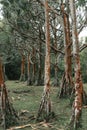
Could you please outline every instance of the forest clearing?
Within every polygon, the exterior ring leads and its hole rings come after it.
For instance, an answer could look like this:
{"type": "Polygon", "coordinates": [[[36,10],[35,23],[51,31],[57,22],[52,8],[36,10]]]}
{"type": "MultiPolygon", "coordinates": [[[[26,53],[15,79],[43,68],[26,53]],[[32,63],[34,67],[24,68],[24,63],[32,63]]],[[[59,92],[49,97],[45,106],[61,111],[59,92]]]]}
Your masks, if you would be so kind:
{"type": "MultiPolygon", "coordinates": [[[[19,124],[16,126],[23,126],[29,124],[30,124],[29,126],[19,130],[66,130],[64,129],[68,130],[67,125],[68,125],[71,112],[71,108],[69,96],[64,99],[59,99],[57,96],[58,88],[56,87],[51,87],[51,94],[52,104],[52,108],[55,113],[55,115],[52,119],[51,118],[47,124],[46,121],[42,121],[38,122],[36,121],[37,111],[39,107],[39,103],[41,99],[41,95],[43,91],[43,86],[26,86],[26,83],[21,83],[18,81],[7,81],[6,84],[8,87],[7,88],[9,92],[10,98],[11,96],[11,101],[13,104],[14,108],[18,111],[20,119],[19,124]]],[[[78,130],[87,130],[87,108],[83,108],[83,112],[82,121],[83,128],[79,128],[78,130]]],[[[85,87],[87,93],[87,91],[86,84],[84,85],[85,87]]],[[[16,129],[11,129],[14,130],[16,129]]]]}

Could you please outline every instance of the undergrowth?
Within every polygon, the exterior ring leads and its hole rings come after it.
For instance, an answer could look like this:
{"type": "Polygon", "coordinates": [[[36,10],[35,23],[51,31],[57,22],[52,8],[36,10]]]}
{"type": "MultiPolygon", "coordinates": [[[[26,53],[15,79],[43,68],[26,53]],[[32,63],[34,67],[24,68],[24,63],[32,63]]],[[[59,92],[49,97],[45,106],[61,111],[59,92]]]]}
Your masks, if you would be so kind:
{"type": "MultiPolygon", "coordinates": [[[[69,122],[72,108],[71,108],[70,104],[70,100],[69,97],[64,99],[58,99],[57,95],[58,89],[57,87],[51,87],[51,94],[52,106],[52,110],[55,114],[55,117],[49,120],[49,122],[48,123],[44,122],[46,121],[36,122],[36,118],[40,103],[43,91],[43,86],[28,86],[27,87],[26,82],[8,81],[5,83],[7,84],[7,88],[13,104],[15,109],[17,110],[19,114],[20,120],[19,124],[22,125],[31,124],[27,127],[20,130],[71,130],[73,129],[69,129],[67,126],[69,122]]],[[[87,130],[87,108],[83,108],[82,117],[82,123],[83,127],[78,129],[79,130],[87,130]]],[[[85,88],[86,92],[87,92],[86,84],[85,86],[84,84],[85,88]]]]}

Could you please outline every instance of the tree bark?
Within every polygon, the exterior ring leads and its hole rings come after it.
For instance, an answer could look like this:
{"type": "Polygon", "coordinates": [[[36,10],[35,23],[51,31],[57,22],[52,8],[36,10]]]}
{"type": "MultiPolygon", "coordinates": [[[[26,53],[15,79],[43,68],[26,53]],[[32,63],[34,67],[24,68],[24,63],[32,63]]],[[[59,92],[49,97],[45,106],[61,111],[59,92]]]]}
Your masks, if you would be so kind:
{"type": "Polygon", "coordinates": [[[32,56],[33,60],[32,58],[33,62],[33,65],[32,63],[33,68],[32,79],[32,84],[35,85],[36,85],[35,81],[36,83],[36,68],[35,57],[36,51],[35,53],[35,48],[33,46],[32,51],[32,56]]]}
{"type": "Polygon", "coordinates": [[[22,55],[21,66],[21,72],[20,81],[25,81],[25,57],[22,53],[21,57],[22,55]]]}
{"type": "Polygon", "coordinates": [[[73,86],[72,75],[72,64],[71,60],[72,62],[71,55],[71,45],[72,45],[71,41],[70,30],[69,15],[68,16],[64,10],[64,5],[62,2],[61,8],[63,16],[64,31],[64,40],[65,54],[65,58],[64,56],[65,62],[65,70],[64,74],[62,78],[61,86],[59,87],[61,87],[59,95],[60,98],[66,96],[67,95],[71,95],[72,90],[73,86]]]}
{"type": "Polygon", "coordinates": [[[9,100],[7,91],[6,86],[4,82],[4,75],[2,67],[2,63],[1,58],[0,56],[0,125],[2,125],[3,129],[6,130],[6,128],[8,128],[10,126],[14,125],[16,123],[17,125],[18,117],[15,110],[14,109],[12,105],[9,100]]]}
{"type": "Polygon", "coordinates": [[[39,52],[38,66],[38,74],[37,85],[43,85],[42,74],[42,70],[41,65],[42,57],[40,53],[41,53],[42,47],[41,34],[41,26],[39,29],[39,50],[40,54],[39,52]]]}
{"type": "Polygon", "coordinates": [[[73,51],[74,64],[75,76],[75,97],[72,108],[73,109],[72,111],[71,122],[70,122],[73,126],[75,129],[80,126],[80,123],[82,122],[80,122],[82,110],[82,101],[83,89],[83,85],[81,75],[80,59],[79,52],[79,46],[78,37],[77,30],[76,21],[76,17],[75,0],[69,0],[71,14],[72,22],[72,35],[73,51]]]}
{"type": "Polygon", "coordinates": [[[40,106],[38,113],[37,119],[38,118],[42,116],[43,119],[46,119],[47,122],[49,119],[49,115],[51,112],[51,108],[50,93],[50,34],[49,19],[49,13],[48,6],[48,2],[49,1],[45,0],[45,29],[46,33],[45,31],[46,43],[46,49],[45,64],[45,77],[44,82],[45,82],[43,95],[42,98],[40,106]]]}
{"type": "MultiPolygon", "coordinates": [[[[55,63],[54,68],[55,74],[54,79],[55,77],[54,82],[54,84],[53,85],[57,87],[58,87],[59,83],[58,78],[58,67],[57,66],[58,62],[57,64],[58,59],[57,61],[58,56],[58,52],[55,52],[55,63]]],[[[57,35],[56,22],[56,17],[54,13],[54,47],[57,48],[57,35]]]]}
{"type": "Polygon", "coordinates": [[[27,77],[28,75],[27,80],[27,84],[28,86],[32,84],[31,81],[30,68],[31,65],[30,60],[30,54],[28,52],[27,59],[27,77]]]}

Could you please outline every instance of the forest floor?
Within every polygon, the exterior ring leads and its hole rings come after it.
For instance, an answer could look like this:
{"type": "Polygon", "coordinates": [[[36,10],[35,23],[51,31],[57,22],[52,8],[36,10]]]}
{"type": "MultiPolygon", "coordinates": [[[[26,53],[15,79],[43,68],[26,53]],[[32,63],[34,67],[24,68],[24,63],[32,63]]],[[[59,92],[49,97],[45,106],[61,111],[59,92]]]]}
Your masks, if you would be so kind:
{"type": "MultiPolygon", "coordinates": [[[[26,83],[15,81],[6,81],[7,88],[9,93],[9,95],[11,98],[11,102],[12,102],[15,109],[17,110],[20,117],[20,122],[19,126],[27,125],[27,127],[19,129],[22,130],[69,130],[67,127],[68,123],[69,123],[72,107],[70,106],[70,102],[69,97],[64,99],[60,99],[57,97],[58,89],[57,87],[51,87],[51,93],[52,107],[52,111],[55,112],[55,118],[51,119],[50,119],[49,123],[44,122],[46,121],[36,122],[36,120],[35,120],[37,115],[41,99],[43,91],[43,86],[26,86],[26,83]]],[[[82,121],[82,123],[83,127],[78,129],[79,130],[87,130],[87,108],[83,108],[82,121]]],[[[84,87],[87,93],[87,84],[85,84],[84,87]]],[[[14,129],[8,129],[11,130],[16,130],[14,129]]],[[[71,130],[73,129],[69,129],[71,130]]]]}

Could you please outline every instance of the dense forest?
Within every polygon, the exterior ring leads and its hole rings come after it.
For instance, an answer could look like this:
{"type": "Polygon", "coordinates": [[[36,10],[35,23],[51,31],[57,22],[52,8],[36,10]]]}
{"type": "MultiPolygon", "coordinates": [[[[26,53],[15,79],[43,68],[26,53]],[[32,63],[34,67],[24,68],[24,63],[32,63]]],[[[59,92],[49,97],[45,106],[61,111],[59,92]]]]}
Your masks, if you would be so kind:
{"type": "MultiPolygon", "coordinates": [[[[33,0],[1,0],[0,3],[1,18],[0,21],[0,122],[1,126],[0,129],[8,130],[23,129],[23,127],[29,127],[33,126],[27,121],[25,123],[21,121],[20,111],[22,106],[18,109],[13,101],[15,96],[11,92],[22,95],[26,93],[28,94],[32,92],[40,94],[38,98],[33,97],[35,102],[40,102],[36,105],[32,102],[33,98],[30,102],[32,103],[32,110],[34,106],[35,106],[34,111],[38,111],[34,114],[37,115],[33,117],[33,123],[42,122],[43,120],[45,127],[50,122],[54,122],[59,119],[58,114],[55,110],[55,108],[57,105],[57,101],[61,102],[59,107],[60,111],[64,106],[60,106],[67,104],[69,109],[68,120],[66,124],[66,129],[62,123],[63,128],[56,127],[52,129],[47,127],[45,130],[79,130],[87,130],[87,125],[81,125],[84,124],[83,117],[86,122],[87,118],[84,118],[87,113],[85,109],[87,109],[87,63],[86,65],[87,57],[87,37],[79,38],[80,33],[87,28],[87,0],[33,0]],[[52,96],[55,92],[55,97],[52,96]],[[42,92],[42,97],[40,96],[42,92]]],[[[25,104],[29,107],[25,109],[31,109],[26,99],[25,104]]],[[[36,128],[36,130],[42,130],[44,128],[36,128]]],[[[62,114],[61,113],[62,117],[67,117],[62,114]]],[[[27,99],[28,98],[32,97],[32,93],[27,99]]],[[[30,128],[23,130],[31,130],[30,128]]],[[[27,110],[24,111],[24,115],[27,110]]],[[[58,110],[59,114],[61,112],[58,110]]],[[[48,126],[50,127],[54,125],[48,126]]]]}

